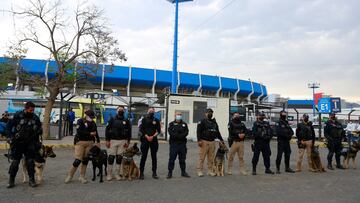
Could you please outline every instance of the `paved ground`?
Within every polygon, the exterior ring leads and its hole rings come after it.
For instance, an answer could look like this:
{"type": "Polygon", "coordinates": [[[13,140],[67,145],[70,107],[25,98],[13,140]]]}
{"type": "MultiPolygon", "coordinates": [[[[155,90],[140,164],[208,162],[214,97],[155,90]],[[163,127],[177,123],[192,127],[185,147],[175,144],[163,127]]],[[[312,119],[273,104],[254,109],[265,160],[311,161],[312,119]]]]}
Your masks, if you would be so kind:
{"type": "MultiPolygon", "coordinates": [[[[36,188],[29,188],[27,184],[21,183],[20,174],[16,181],[16,187],[12,189],[5,188],[7,181],[7,174],[8,164],[5,158],[0,158],[0,165],[4,167],[0,171],[0,186],[1,202],[101,202],[208,202],[233,202],[237,201],[246,202],[358,202],[360,198],[359,188],[360,178],[360,169],[356,170],[351,169],[343,171],[337,170],[319,174],[306,171],[294,174],[265,175],[262,160],[259,164],[259,176],[240,176],[236,167],[234,170],[234,175],[222,177],[206,177],[200,178],[195,176],[198,149],[195,143],[188,143],[188,171],[192,177],[191,179],[181,178],[177,162],[173,180],[167,180],[165,177],[167,173],[168,144],[160,144],[159,154],[159,170],[160,180],[153,180],[150,176],[151,163],[148,159],[145,181],[116,181],[100,183],[96,182],[91,182],[87,184],[81,184],[77,181],[78,173],[74,182],[70,184],[63,183],[67,171],[72,162],[72,148],[55,149],[58,156],[54,159],[49,159],[46,167],[44,184],[36,188]]],[[[250,151],[250,142],[247,142],[245,155],[247,167],[249,170],[252,153],[250,151]]],[[[294,168],[296,158],[295,157],[297,150],[293,144],[293,152],[291,164],[294,168]]],[[[274,170],[275,151],[275,140],[272,145],[273,153],[271,162],[274,170]]],[[[322,148],[321,154],[324,159],[327,151],[322,148]]],[[[88,177],[92,174],[89,166],[88,177]]],[[[0,154],[4,154],[6,150],[0,150],[0,154]]],[[[237,159],[233,166],[238,166],[237,159]]],[[[136,158],[137,164],[140,158],[136,158]]]]}

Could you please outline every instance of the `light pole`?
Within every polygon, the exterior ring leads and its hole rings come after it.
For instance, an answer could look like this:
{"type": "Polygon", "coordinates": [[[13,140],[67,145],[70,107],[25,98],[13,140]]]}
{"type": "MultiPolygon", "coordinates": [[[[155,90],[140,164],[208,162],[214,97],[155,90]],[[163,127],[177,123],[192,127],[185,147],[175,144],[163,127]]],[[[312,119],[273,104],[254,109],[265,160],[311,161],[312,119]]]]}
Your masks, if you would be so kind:
{"type": "Polygon", "coordinates": [[[179,3],[190,1],[194,1],[192,0],[166,0],[169,1],[171,3],[175,4],[175,21],[174,36],[174,40],[173,57],[173,61],[172,78],[171,89],[171,93],[177,93],[177,82],[178,84],[177,77],[177,61],[178,53],[177,55],[178,47],[178,13],[179,3]]]}
{"type": "Polygon", "coordinates": [[[314,83],[308,83],[308,88],[311,88],[313,91],[313,119],[315,119],[315,89],[320,88],[320,83],[312,82],[314,83]]]}

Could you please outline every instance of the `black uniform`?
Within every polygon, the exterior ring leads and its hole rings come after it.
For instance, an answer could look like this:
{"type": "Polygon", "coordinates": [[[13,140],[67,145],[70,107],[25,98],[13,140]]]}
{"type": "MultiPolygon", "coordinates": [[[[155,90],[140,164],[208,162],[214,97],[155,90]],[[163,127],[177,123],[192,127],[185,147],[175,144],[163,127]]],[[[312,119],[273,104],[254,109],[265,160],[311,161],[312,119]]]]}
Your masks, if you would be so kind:
{"type": "Polygon", "coordinates": [[[315,142],[315,133],[314,128],[311,121],[308,122],[302,122],[298,124],[296,131],[296,136],[298,140],[298,147],[300,148],[304,148],[307,146],[303,146],[301,143],[301,141],[310,141],[311,139],[313,146],[315,142]]]}
{"type": "Polygon", "coordinates": [[[42,128],[40,120],[38,116],[33,113],[27,113],[24,111],[20,111],[15,114],[12,120],[10,120],[7,124],[6,132],[7,136],[11,141],[11,154],[12,162],[9,169],[10,179],[15,178],[18,171],[20,161],[24,154],[28,173],[30,181],[34,181],[34,172],[35,174],[34,165],[34,160],[36,152],[41,147],[40,138],[42,134],[42,128]]]}
{"type": "Polygon", "coordinates": [[[129,119],[125,119],[124,116],[121,116],[117,115],[116,117],[111,117],[109,121],[108,120],[108,124],[106,127],[105,137],[106,141],[115,140],[128,140],[130,143],[131,137],[131,124],[129,119]]]}
{"type": "MultiPolygon", "coordinates": [[[[129,119],[124,119],[126,118],[122,115],[118,115],[114,117],[111,117],[106,128],[105,133],[105,137],[106,141],[115,140],[127,140],[129,143],[131,139],[131,129],[132,127],[129,119]]],[[[115,157],[114,155],[109,155],[108,159],[108,163],[111,165],[114,163],[115,157]]],[[[121,164],[122,159],[122,155],[116,155],[116,162],[117,164],[121,164]]]]}
{"type": "Polygon", "coordinates": [[[78,127],[76,136],[74,138],[74,144],[75,144],[79,141],[93,141],[97,143],[100,143],[100,139],[98,134],[97,127],[96,123],[93,121],[87,121],[84,119],[79,119],[77,122],[78,127]],[[96,135],[94,136],[93,137],[90,133],[92,132],[96,132],[96,135]]]}
{"type": "Polygon", "coordinates": [[[345,139],[345,132],[343,128],[341,123],[336,120],[329,120],[326,124],[325,128],[324,129],[324,133],[327,140],[327,146],[329,150],[328,157],[327,155],[328,162],[328,166],[332,166],[332,159],[335,152],[335,156],[337,167],[341,167],[340,158],[342,147],[342,140],[345,139]]]}
{"type": "Polygon", "coordinates": [[[244,141],[245,137],[240,139],[239,134],[246,134],[248,131],[244,123],[243,123],[239,120],[232,119],[229,123],[228,125],[229,137],[228,141],[229,141],[230,148],[233,142],[237,142],[244,141]]]}
{"type": "Polygon", "coordinates": [[[170,135],[170,141],[169,139],[170,147],[169,158],[168,169],[170,173],[172,172],[174,168],[174,164],[177,156],[179,157],[179,163],[181,170],[182,173],[185,173],[186,166],[185,159],[186,161],[187,147],[186,149],[187,138],[188,132],[189,132],[187,124],[181,120],[180,122],[172,121],[174,122],[169,123],[168,131],[170,135]]]}
{"type": "Polygon", "coordinates": [[[140,138],[141,144],[141,150],[142,154],[140,164],[140,173],[143,175],[149,148],[150,148],[152,161],[152,171],[154,176],[156,174],[157,166],[157,159],[158,143],[157,134],[161,133],[161,128],[159,120],[153,116],[147,115],[141,121],[140,129],[139,129],[141,134],[140,138]],[[148,141],[145,137],[145,135],[151,136],[155,136],[151,142],[148,141]]]}
{"type": "Polygon", "coordinates": [[[198,123],[197,128],[197,140],[199,141],[203,140],[210,141],[214,141],[216,138],[222,141],[223,141],[223,139],[219,130],[218,125],[215,118],[211,119],[205,118],[198,123]]]}
{"type": "Polygon", "coordinates": [[[269,123],[265,121],[256,121],[253,126],[252,132],[255,140],[254,145],[254,153],[252,161],[253,167],[253,171],[256,171],[256,166],[258,162],[260,154],[260,152],[262,153],[266,170],[270,170],[270,155],[271,157],[270,141],[273,135],[273,133],[269,123]]]}
{"type": "Polygon", "coordinates": [[[277,170],[279,170],[283,153],[284,153],[285,159],[285,168],[288,169],[290,168],[289,161],[290,163],[290,156],[291,152],[290,141],[294,133],[287,120],[280,119],[276,124],[276,132],[278,144],[277,147],[277,155],[276,164],[277,170]]]}

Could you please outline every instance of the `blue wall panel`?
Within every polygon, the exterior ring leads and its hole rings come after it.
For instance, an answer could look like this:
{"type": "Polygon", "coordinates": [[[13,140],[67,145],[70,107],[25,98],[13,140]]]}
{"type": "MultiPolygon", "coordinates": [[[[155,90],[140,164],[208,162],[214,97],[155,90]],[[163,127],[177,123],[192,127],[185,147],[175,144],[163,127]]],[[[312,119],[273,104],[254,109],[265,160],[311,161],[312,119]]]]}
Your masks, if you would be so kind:
{"type": "Polygon", "coordinates": [[[172,73],[170,71],[160,70],[156,70],[156,87],[170,87],[171,85],[172,73]]]}
{"type": "Polygon", "coordinates": [[[198,74],[188,73],[182,73],[181,71],[180,76],[180,87],[183,88],[192,88],[197,89],[200,85],[199,76],[198,74]]]}
{"type": "Polygon", "coordinates": [[[262,94],[261,87],[261,85],[259,83],[253,82],[254,90],[254,92],[253,96],[258,97],[262,94]]]}
{"type": "Polygon", "coordinates": [[[116,66],[110,67],[112,66],[108,65],[105,68],[105,84],[116,85],[120,84],[121,85],[126,85],[128,84],[129,76],[129,68],[125,66],[116,66]]]}
{"type": "Polygon", "coordinates": [[[133,67],[131,70],[131,84],[140,85],[150,86],[153,85],[154,81],[154,69],[149,69],[133,67]]]}
{"type": "Polygon", "coordinates": [[[251,83],[250,81],[240,80],[239,79],[240,91],[240,95],[246,96],[251,93],[252,90],[251,83]]]}
{"type": "Polygon", "coordinates": [[[201,75],[202,85],[202,89],[205,90],[218,90],[220,88],[219,79],[217,76],[203,75],[201,75]]]}
{"type": "Polygon", "coordinates": [[[236,79],[222,77],[221,79],[222,89],[223,92],[229,92],[234,93],[238,90],[237,81],[236,79]]]}

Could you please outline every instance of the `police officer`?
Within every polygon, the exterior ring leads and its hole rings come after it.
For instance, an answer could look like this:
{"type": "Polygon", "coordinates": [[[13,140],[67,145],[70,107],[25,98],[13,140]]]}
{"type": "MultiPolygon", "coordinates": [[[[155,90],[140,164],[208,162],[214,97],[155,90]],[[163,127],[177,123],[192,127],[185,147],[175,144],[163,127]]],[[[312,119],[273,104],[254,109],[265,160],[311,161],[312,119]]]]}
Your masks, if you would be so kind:
{"type": "Polygon", "coordinates": [[[277,169],[276,173],[280,175],[280,167],[282,156],[282,154],[284,154],[285,160],[285,172],[291,173],[295,173],[294,172],[290,167],[290,156],[291,152],[290,141],[294,133],[287,120],[287,112],[285,111],[281,111],[280,114],[280,118],[278,122],[276,124],[276,132],[278,144],[277,147],[277,152],[276,165],[277,169]]]}
{"type": "Polygon", "coordinates": [[[262,113],[258,113],[258,117],[256,122],[253,125],[253,126],[252,130],[255,142],[254,143],[254,154],[252,160],[253,169],[252,174],[256,176],[256,167],[259,159],[260,153],[261,151],[264,160],[264,164],[266,169],[265,172],[267,174],[274,174],[274,173],[270,168],[270,155],[271,157],[270,141],[273,135],[272,129],[271,128],[269,122],[265,121],[264,122],[265,116],[265,112],[260,112],[262,113]]]}
{"type": "Polygon", "coordinates": [[[240,167],[240,170],[243,175],[247,175],[246,168],[245,170],[244,155],[244,145],[245,135],[248,130],[245,125],[245,124],[241,122],[240,118],[240,114],[237,112],[235,113],[234,113],[232,118],[228,125],[229,137],[230,149],[230,153],[228,163],[228,168],[227,173],[228,175],[232,175],[232,167],[234,158],[236,154],[238,155],[240,167]]]}
{"type": "Polygon", "coordinates": [[[174,163],[176,159],[177,155],[179,159],[179,163],[181,171],[181,176],[184,177],[190,177],[186,171],[186,164],[185,160],[186,160],[187,149],[186,145],[188,132],[189,132],[187,124],[183,121],[181,112],[176,112],[175,115],[175,120],[170,123],[169,124],[168,131],[170,135],[170,141],[169,139],[170,148],[169,157],[168,168],[168,172],[167,179],[168,179],[172,178],[172,174],[174,167],[174,163]]]}
{"type": "Polygon", "coordinates": [[[296,131],[296,136],[298,140],[298,159],[297,163],[296,172],[300,172],[302,167],[301,168],[303,157],[306,149],[309,168],[310,171],[315,172],[315,171],[312,166],[311,157],[311,151],[315,141],[315,133],[314,128],[311,121],[309,121],[309,117],[308,114],[304,114],[302,120],[302,122],[298,124],[296,131]]]}
{"type": "Polygon", "coordinates": [[[100,141],[97,129],[97,125],[93,120],[95,117],[95,113],[91,110],[87,110],[85,113],[85,118],[79,119],[77,122],[77,133],[74,138],[75,151],[74,156],[75,159],[73,163],[65,180],[65,183],[69,183],[72,179],[75,172],[81,163],[80,170],[80,174],[79,181],[82,183],[87,183],[86,176],[86,171],[87,165],[89,160],[87,155],[89,151],[93,146],[96,141],[98,147],[100,147],[100,141]]]}
{"type": "Polygon", "coordinates": [[[213,162],[215,150],[215,139],[219,139],[222,143],[224,142],[219,130],[219,128],[215,118],[213,118],[213,110],[209,108],[210,109],[207,109],[205,114],[205,118],[200,121],[197,126],[197,135],[198,145],[200,148],[198,165],[197,166],[197,173],[199,177],[203,177],[203,166],[205,158],[206,156],[207,158],[208,172],[207,174],[211,176],[215,176],[216,174],[212,172],[213,162]]]}
{"type": "Polygon", "coordinates": [[[20,111],[15,114],[12,120],[9,121],[6,128],[6,133],[10,141],[12,162],[9,169],[9,173],[10,177],[9,181],[8,188],[11,188],[15,186],[14,182],[19,166],[20,161],[24,154],[27,169],[29,177],[29,185],[32,187],[37,187],[34,176],[35,171],[34,167],[35,167],[34,159],[36,151],[40,149],[41,145],[40,141],[40,137],[42,134],[42,128],[40,120],[38,116],[34,114],[35,104],[31,102],[27,102],[23,111],[20,111]]]}
{"type": "Polygon", "coordinates": [[[121,180],[120,174],[120,168],[122,160],[122,156],[121,155],[128,146],[130,142],[131,138],[131,124],[129,120],[125,118],[124,111],[124,107],[120,105],[117,109],[117,114],[115,117],[111,117],[107,124],[105,134],[106,142],[106,146],[109,150],[107,174],[107,180],[110,181],[112,180],[112,170],[115,159],[116,161],[115,176],[116,180],[121,180]]]}
{"type": "Polygon", "coordinates": [[[2,118],[0,120],[0,136],[5,136],[6,126],[9,120],[9,116],[8,112],[4,112],[2,115],[2,118]]]}
{"type": "Polygon", "coordinates": [[[157,174],[157,160],[158,142],[157,135],[161,133],[161,130],[160,121],[154,116],[155,110],[152,106],[148,110],[148,114],[144,116],[141,122],[139,131],[140,131],[141,150],[142,154],[140,164],[140,179],[143,180],[144,178],[144,170],[147,157],[149,149],[150,147],[152,162],[152,176],[155,180],[159,178],[157,174]]]}
{"type": "Polygon", "coordinates": [[[327,140],[327,145],[329,152],[327,157],[328,161],[328,165],[327,168],[331,170],[335,170],[332,166],[332,159],[335,152],[336,165],[336,168],[341,169],[346,169],[341,165],[340,161],[340,157],[342,148],[342,140],[345,139],[345,132],[343,128],[341,123],[337,120],[335,113],[331,113],[329,121],[326,122],[326,125],[324,129],[324,133],[327,140]]]}

